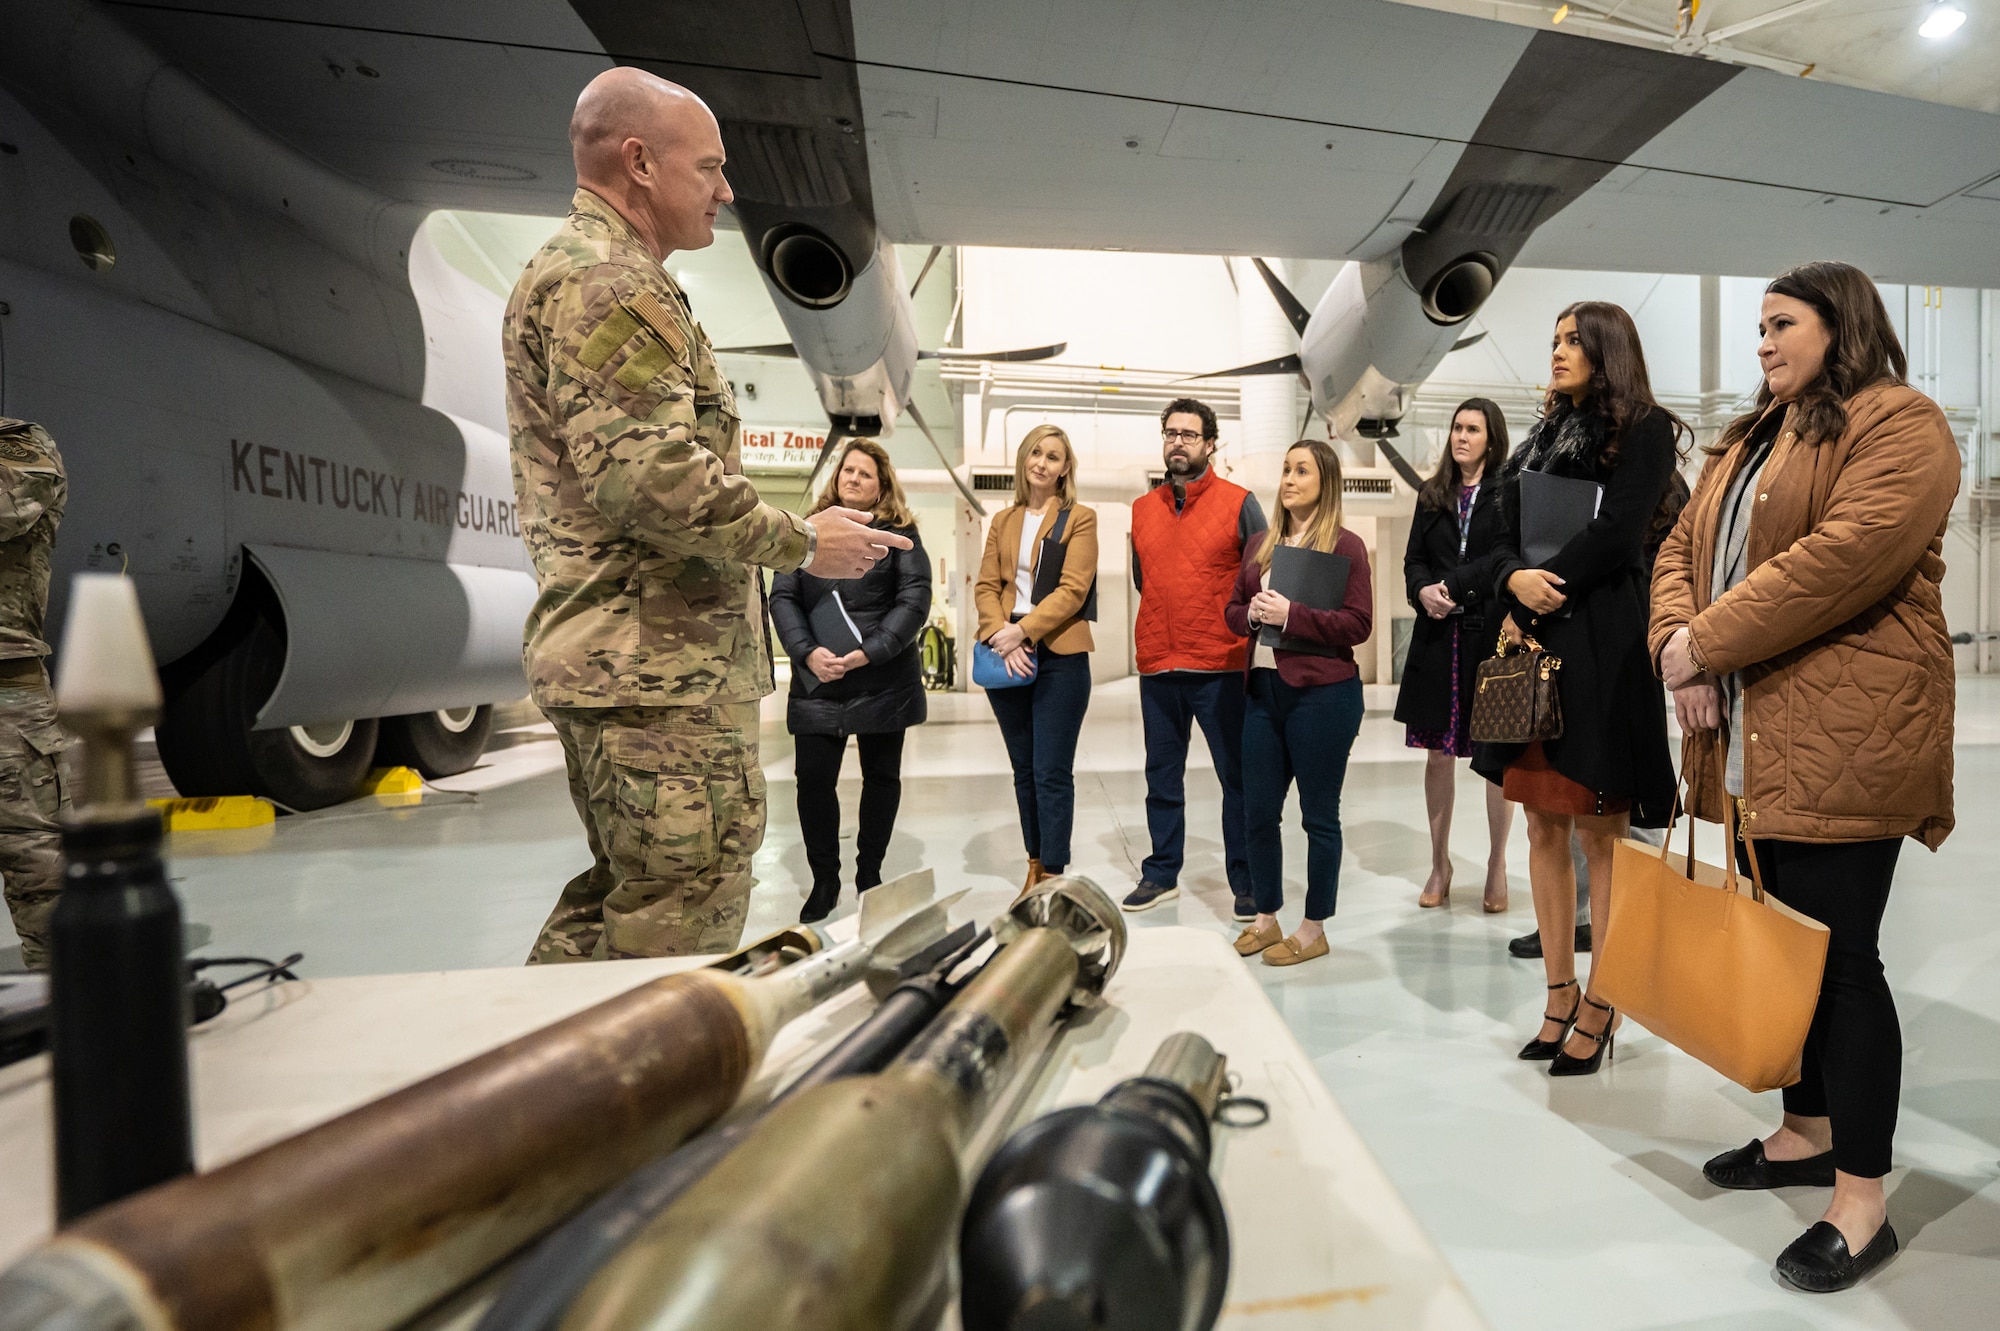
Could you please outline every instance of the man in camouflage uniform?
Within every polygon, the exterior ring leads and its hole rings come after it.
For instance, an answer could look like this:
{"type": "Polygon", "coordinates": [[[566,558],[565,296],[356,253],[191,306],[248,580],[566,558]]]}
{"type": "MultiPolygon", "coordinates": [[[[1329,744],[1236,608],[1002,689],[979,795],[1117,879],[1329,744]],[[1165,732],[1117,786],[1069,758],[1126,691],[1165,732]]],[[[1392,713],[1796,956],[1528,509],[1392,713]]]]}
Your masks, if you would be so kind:
{"type": "Polygon", "coordinates": [[[854,577],[906,539],[866,528],[868,515],[834,508],[808,520],[763,503],[741,472],[737,405],[685,295],[661,264],[669,252],[711,244],[716,211],[730,200],[719,130],[709,109],[686,90],[632,68],[601,74],[582,94],[570,129],[580,183],[567,222],[525,268],[506,310],[504,332],[513,474],[540,593],[526,629],[525,663],[533,697],[556,727],[595,863],[566,886],[530,955],[530,963],[731,951],[741,933],[765,819],[765,785],[757,762],[758,699],[774,689],[760,567],[854,577]]]}
{"type": "Polygon", "coordinates": [[[68,810],[67,779],[61,756],[72,744],[57,722],[55,700],[41,660],[49,651],[43,628],[49,590],[51,549],[67,498],[66,472],[53,439],[38,425],[0,416],[0,875],[4,875],[4,893],[27,967],[46,970],[48,922],[58,895],[62,871],[57,817],[68,810]]]}

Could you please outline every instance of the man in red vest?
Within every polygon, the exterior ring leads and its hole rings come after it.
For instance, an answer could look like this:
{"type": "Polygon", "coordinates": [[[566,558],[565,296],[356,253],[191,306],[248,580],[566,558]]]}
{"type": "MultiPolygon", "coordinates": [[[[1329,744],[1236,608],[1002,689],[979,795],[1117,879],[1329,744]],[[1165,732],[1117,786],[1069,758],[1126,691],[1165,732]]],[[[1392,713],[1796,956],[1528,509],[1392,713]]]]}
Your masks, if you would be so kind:
{"type": "Polygon", "coordinates": [[[1184,775],[1192,722],[1200,723],[1221,785],[1224,858],[1237,921],[1254,919],[1245,838],[1240,762],[1247,643],[1230,632],[1222,618],[1247,548],[1268,526],[1255,495],[1215,474],[1211,466],[1217,443],[1217,417],[1208,405],[1193,399],[1177,399],[1161,414],[1166,481],[1134,504],[1132,512],[1133,574],[1141,595],[1135,638],[1146,752],[1147,816],[1152,852],[1141,867],[1141,880],[1121,904],[1126,911],[1142,911],[1176,897],[1185,850],[1184,775]]]}

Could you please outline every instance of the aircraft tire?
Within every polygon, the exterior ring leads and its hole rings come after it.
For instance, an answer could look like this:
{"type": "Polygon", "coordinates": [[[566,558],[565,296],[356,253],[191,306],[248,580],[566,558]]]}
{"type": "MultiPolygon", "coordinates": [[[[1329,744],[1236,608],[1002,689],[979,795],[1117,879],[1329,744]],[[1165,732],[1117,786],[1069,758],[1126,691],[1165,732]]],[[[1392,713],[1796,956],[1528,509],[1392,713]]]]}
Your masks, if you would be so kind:
{"type": "Polygon", "coordinates": [[[229,637],[209,645],[182,668],[174,670],[155,735],[161,762],[177,791],[185,797],[251,794],[265,797],[285,808],[305,812],[354,798],[373,761],[378,731],[377,720],[364,719],[329,727],[298,727],[261,731],[251,730],[256,714],[275,686],[285,658],[282,633],[264,614],[246,616],[229,637]]]}
{"type": "Polygon", "coordinates": [[[429,780],[458,774],[470,770],[484,753],[492,731],[493,709],[489,704],[473,708],[460,708],[382,718],[375,762],[380,766],[407,765],[429,780]]]}

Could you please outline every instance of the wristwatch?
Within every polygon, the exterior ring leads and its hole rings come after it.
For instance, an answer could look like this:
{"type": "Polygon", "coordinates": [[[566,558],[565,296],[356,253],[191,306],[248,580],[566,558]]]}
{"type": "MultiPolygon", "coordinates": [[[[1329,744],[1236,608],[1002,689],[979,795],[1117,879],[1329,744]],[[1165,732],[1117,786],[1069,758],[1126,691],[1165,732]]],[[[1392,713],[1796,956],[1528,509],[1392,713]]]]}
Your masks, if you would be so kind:
{"type": "Polygon", "coordinates": [[[807,551],[804,559],[799,567],[800,571],[808,571],[816,556],[818,541],[818,534],[817,527],[809,520],[802,519],[807,545],[807,551]]]}

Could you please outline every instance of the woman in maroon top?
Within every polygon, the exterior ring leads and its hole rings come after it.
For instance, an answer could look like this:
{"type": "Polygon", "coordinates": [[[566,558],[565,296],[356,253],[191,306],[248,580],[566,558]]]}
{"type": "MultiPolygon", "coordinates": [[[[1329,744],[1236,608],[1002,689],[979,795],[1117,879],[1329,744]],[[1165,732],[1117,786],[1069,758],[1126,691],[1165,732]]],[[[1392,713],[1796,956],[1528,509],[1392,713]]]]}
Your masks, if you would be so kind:
{"type": "Polygon", "coordinates": [[[1246,555],[1225,618],[1232,631],[1250,637],[1269,624],[1302,648],[1264,647],[1254,640],[1246,675],[1247,699],[1242,754],[1246,833],[1257,916],[1235,942],[1240,955],[1260,953],[1267,965],[1288,966],[1328,954],[1322,922],[1334,912],[1342,850],[1340,799],[1348,759],[1365,707],[1353,650],[1372,630],[1372,585],[1364,542],[1342,526],[1342,491],[1339,461],[1328,443],[1302,440],[1286,453],[1279,493],[1279,522],[1246,555]],[[1279,543],[1342,555],[1350,564],[1343,602],[1339,609],[1317,610],[1269,590],[1269,571],[1279,543]],[[1307,890],[1303,922],[1294,934],[1285,937],[1276,917],[1283,904],[1282,810],[1294,776],[1298,779],[1302,820],[1308,837],[1307,890]]]}

